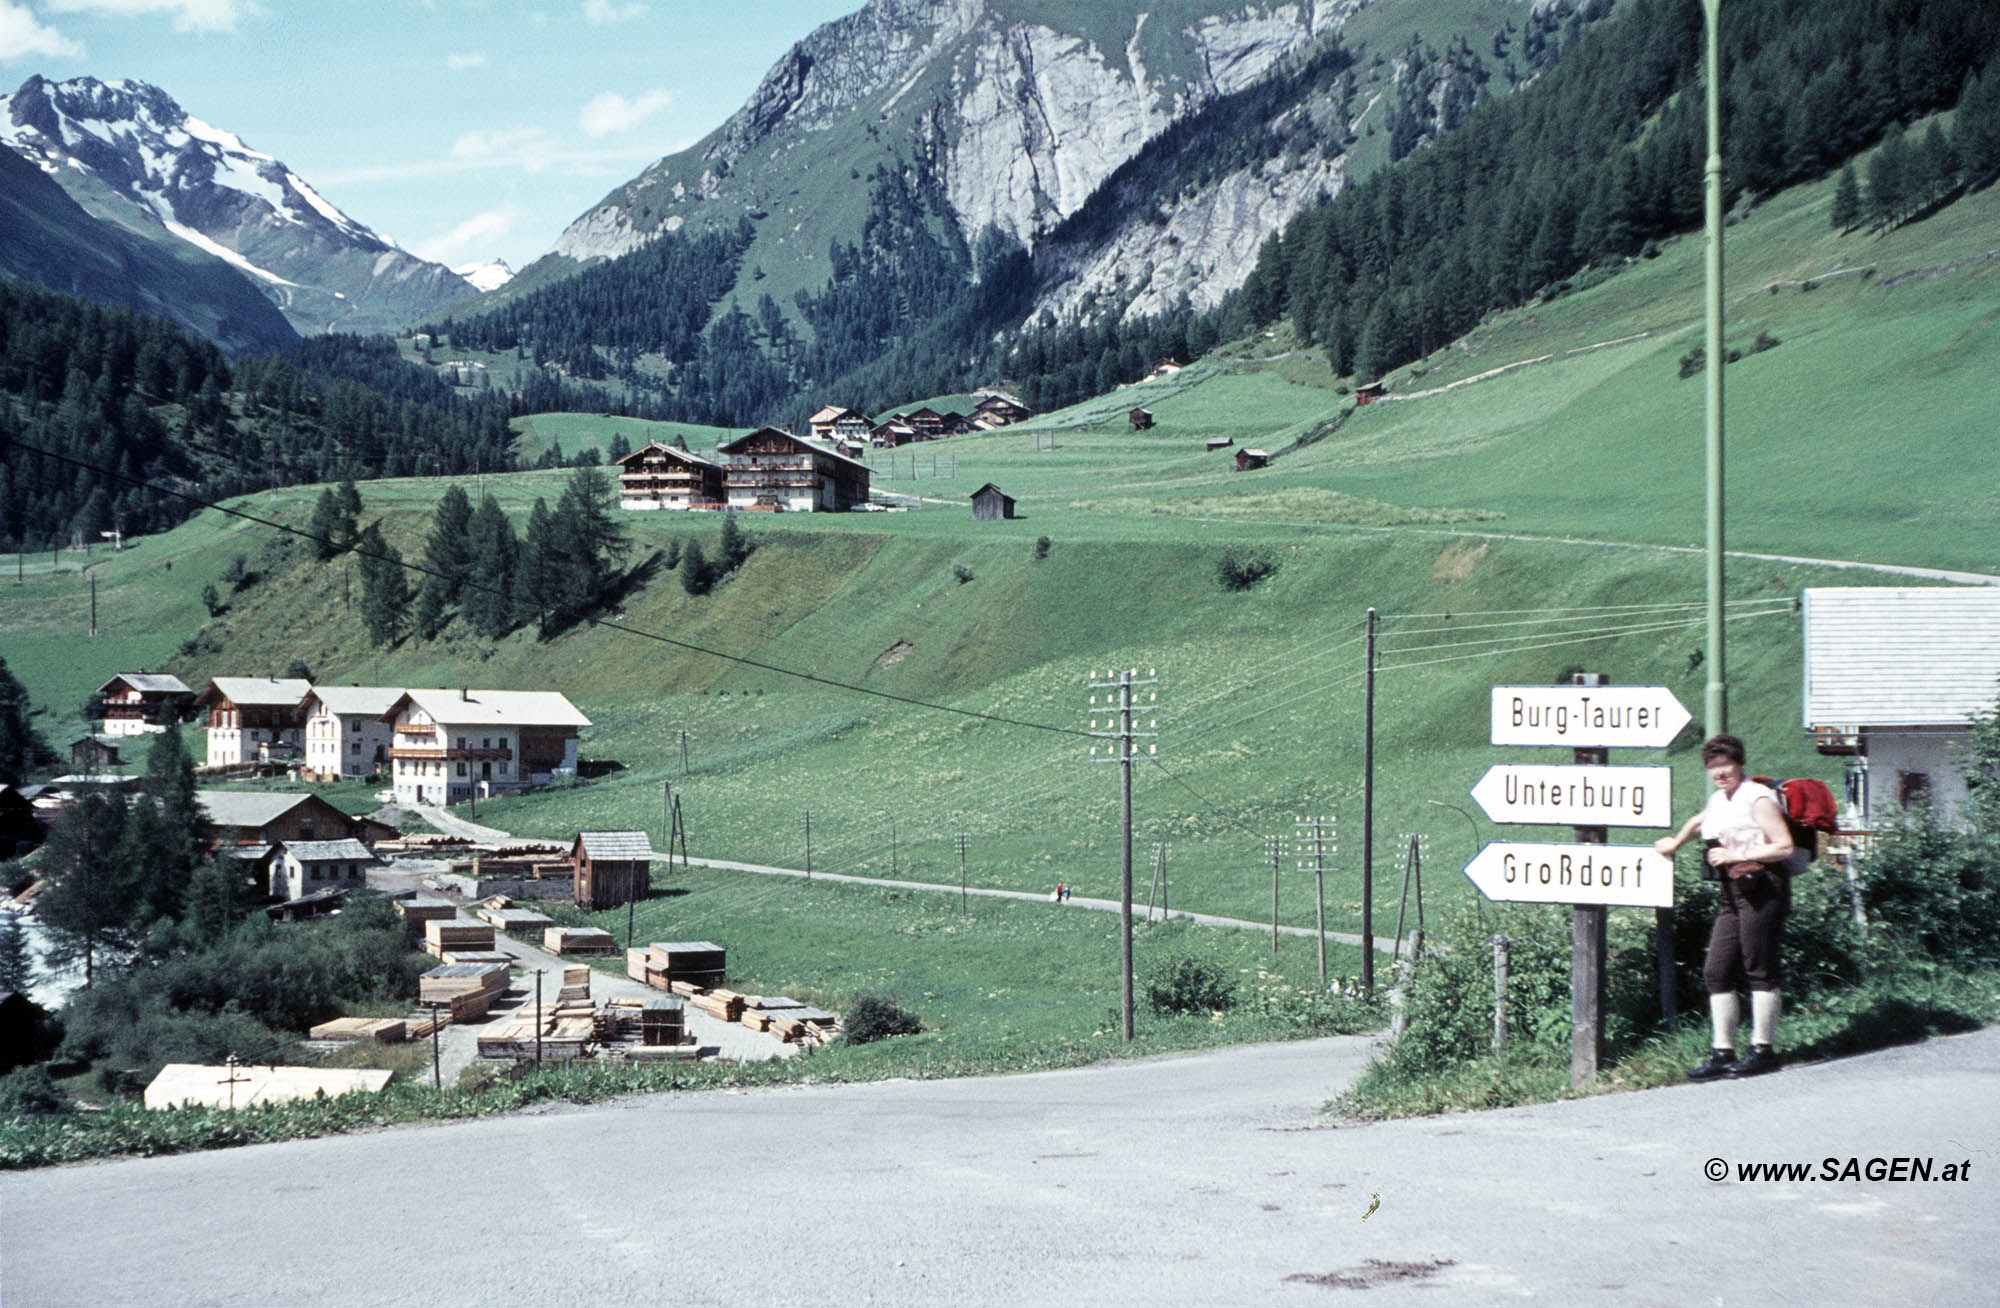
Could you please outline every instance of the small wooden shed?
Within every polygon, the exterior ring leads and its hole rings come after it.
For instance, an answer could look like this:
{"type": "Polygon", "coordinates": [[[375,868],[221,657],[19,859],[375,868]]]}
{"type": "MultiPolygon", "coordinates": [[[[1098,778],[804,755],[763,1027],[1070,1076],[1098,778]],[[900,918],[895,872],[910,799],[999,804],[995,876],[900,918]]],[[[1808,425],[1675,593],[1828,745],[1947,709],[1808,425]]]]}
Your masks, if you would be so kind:
{"type": "Polygon", "coordinates": [[[121,754],[123,741],[119,736],[92,734],[81,737],[70,745],[70,767],[73,772],[84,773],[105,770],[117,770],[123,766],[121,754]]]}
{"type": "Polygon", "coordinates": [[[1232,436],[1223,435],[1208,437],[1205,444],[1206,450],[1211,452],[1232,447],[1234,443],[1232,436]]]}
{"type": "Polygon", "coordinates": [[[1386,383],[1379,380],[1373,382],[1357,385],[1354,392],[1357,407],[1364,406],[1384,397],[1386,390],[1386,383]]]}
{"type": "Polygon", "coordinates": [[[1245,448],[1238,450],[1235,459],[1235,470],[1240,471],[1267,467],[1270,462],[1270,454],[1260,449],[1245,448]]]}
{"type": "Polygon", "coordinates": [[[1130,410],[1127,415],[1131,430],[1138,431],[1150,429],[1154,424],[1154,418],[1150,411],[1142,407],[1137,407],[1130,410]]]}
{"type": "Polygon", "coordinates": [[[971,494],[974,521],[990,521],[1015,518],[1015,500],[1003,492],[990,481],[971,494]]]}
{"type": "Polygon", "coordinates": [[[649,887],[651,847],[644,831],[623,831],[585,831],[578,834],[571,855],[574,872],[573,900],[577,905],[595,910],[619,906],[645,895],[649,887]]]}

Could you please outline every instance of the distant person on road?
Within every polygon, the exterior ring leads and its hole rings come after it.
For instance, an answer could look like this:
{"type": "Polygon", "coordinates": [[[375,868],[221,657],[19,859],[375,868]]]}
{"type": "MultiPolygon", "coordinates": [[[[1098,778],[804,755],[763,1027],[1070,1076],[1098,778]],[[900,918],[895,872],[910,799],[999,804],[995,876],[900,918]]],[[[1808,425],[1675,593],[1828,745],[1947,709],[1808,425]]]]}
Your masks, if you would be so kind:
{"type": "Polygon", "coordinates": [[[1708,1059],[1688,1071],[1690,1081],[1756,1075],[1776,1070],[1775,1032],[1780,1011],[1780,951],[1784,921],[1790,906],[1788,863],[1796,849],[1775,791],[1746,777],[1744,743],[1733,735],[1721,734],[1704,743],[1700,756],[1715,790],[1704,809],[1673,834],[1656,840],[1654,849],[1669,858],[1698,834],[1707,843],[1705,877],[1720,881],[1720,902],[1702,971],[1710,1005],[1713,1044],[1708,1059]],[[1740,1060],[1734,1055],[1740,1012],[1737,990],[1747,984],[1752,1002],[1751,1052],[1740,1060]]]}

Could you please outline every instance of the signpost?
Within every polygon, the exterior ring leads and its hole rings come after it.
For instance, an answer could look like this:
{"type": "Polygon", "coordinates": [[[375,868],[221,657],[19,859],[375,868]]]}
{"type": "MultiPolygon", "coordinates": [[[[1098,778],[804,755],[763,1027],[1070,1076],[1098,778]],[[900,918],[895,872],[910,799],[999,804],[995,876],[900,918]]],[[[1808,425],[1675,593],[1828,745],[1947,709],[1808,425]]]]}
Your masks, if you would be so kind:
{"type": "Polygon", "coordinates": [[[1671,768],[1607,766],[1611,748],[1665,748],[1693,717],[1666,686],[1613,687],[1600,675],[1580,674],[1568,685],[1496,686],[1491,689],[1490,741],[1497,746],[1557,746],[1573,749],[1572,765],[1499,764],[1490,768],[1470,793],[1495,823],[1572,826],[1576,843],[1490,842],[1465,866],[1465,873],[1488,900],[1572,905],[1572,1087],[1582,1089],[1594,1082],[1601,1056],[1608,906],[1650,906],[1657,910],[1662,951],[1670,947],[1674,864],[1649,846],[1606,845],[1607,827],[1671,827],[1671,768]]]}

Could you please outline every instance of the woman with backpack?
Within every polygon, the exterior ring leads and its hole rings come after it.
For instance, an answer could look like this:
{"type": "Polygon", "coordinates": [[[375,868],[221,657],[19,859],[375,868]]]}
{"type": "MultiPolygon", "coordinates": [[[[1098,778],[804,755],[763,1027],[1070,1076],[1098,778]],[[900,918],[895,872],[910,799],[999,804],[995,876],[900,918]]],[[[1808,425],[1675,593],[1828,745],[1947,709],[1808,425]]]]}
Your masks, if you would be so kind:
{"type": "Polygon", "coordinates": [[[1655,841],[1655,850],[1669,858],[1698,834],[1706,843],[1704,877],[1719,881],[1720,901],[1703,970],[1713,1025],[1710,1057],[1687,1073],[1691,1081],[1759,1075],[1780,1066],[1773,1046],[1780,1009],[1780,953],[1784,920],[1791,904],[1787,865],[1796,848],[1776,791],[1746,776],[1744,743],[1733,735],[1721,734],[1703,743],[1702,764],[1715,788],[1705,808],[1673,834],[1655,841]],[[1740,1017],[1738,987],[1746,984],[1752,996],[1751,1052],[1739,1061],[1734,1052],[1740,1017]]]}

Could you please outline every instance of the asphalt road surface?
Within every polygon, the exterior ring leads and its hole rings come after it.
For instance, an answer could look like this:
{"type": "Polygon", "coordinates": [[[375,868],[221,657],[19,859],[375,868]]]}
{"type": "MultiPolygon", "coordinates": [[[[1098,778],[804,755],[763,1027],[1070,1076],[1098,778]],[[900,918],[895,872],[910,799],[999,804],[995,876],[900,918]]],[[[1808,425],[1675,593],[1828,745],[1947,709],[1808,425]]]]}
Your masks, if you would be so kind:
{"type": "Polygon", "coordinates": [[[1010,1077],[665,1095],[480,1121],[0,1176],[0,1295],[7,1305],[730,1305],[1339,1304],[1365,1286],[1369,1303],[1813,1304],[1994,1303],[2000,1272],[2000,1030],[1988,1030],[1747,1080],[1369,1126],[1334,1126],[1317,1109],[1366,1062],[1368,1044],[1357,1037],[1263,1046],[1010,1077]],[[1935,1180],[1865,1179],[1870,1159],[1927,1159],[1935,1180]],[[1810,1179],[1738,1179],[1739,1164],[1807,1163],[1810,1179]],[[1861,1179],[1818,1180],[1829,1158],[1841,1172],[1853,1157],[1861,1179]]]}

